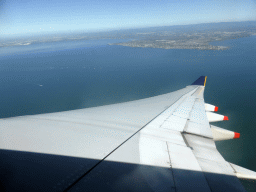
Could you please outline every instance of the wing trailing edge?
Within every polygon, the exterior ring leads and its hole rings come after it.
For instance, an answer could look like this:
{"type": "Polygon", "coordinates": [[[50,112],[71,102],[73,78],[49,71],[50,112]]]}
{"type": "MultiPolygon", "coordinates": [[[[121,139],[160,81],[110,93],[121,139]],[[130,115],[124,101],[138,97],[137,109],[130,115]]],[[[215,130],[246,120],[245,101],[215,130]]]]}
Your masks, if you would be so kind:
{"type": "Polygon", "coordinates": [[[247,179],[256,180],[256,172],[250,170],[234,164],[230,163],[231,167],[233,168],[235,173],[238,178],[243,179],[247,179]]]}

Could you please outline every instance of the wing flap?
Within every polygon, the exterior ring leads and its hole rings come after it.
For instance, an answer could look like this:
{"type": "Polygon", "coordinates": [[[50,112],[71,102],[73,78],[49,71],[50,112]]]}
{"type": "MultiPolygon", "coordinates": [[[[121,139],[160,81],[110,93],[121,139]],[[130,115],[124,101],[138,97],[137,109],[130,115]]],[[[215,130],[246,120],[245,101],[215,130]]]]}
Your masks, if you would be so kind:
{"type": "Polygon", "coordinates": [[[234,173],[230,165],[226,162],[220,162],[212,161],[205,159],[197,158],[198,162],[203,171],[212,192],[225,192],[229,191],[236,192],[246,192],[246,191],[241,183],[235,175],[234,177],[234,173]]]}
{"type": "Polygon", "coordinates": [[[200,136],[185,134],[184,137],[188,144],[192,149],[192,151],[196,158],[204,174],[211,189],[211,191],[215,192],[222,191],[245,191],[245,190],[242,185],[236,177],[234,172],[232,168],[229,163],[225,161],[225,160],[217,150],[214,142],[212,139],[200,137],[200,136]]]}
{"type": "Polygon", "coordinates": [[[206,159],[210,160],[211,161],[221,162],[225,162],[225,160],[217,150],[215,144],[213,140],[208,138],[204,138],[199,136],[188,134],[184,134],[184,136],[188,144],[193,150],[192,150],[194,154],[197,158],[206,159]]]}
{"type": "Polygon", "coordinates": [[[203,191],[207,192],[208,191],[210,192],[210,189],[199,165],[197,161],[197,160],[189,147],[186,147],[178,145],[173,144],[168,142],[168,148],[170,159],[171,166],[173,173],[174,178],[175,180],[175,184],[177,191],[203,191]]]}

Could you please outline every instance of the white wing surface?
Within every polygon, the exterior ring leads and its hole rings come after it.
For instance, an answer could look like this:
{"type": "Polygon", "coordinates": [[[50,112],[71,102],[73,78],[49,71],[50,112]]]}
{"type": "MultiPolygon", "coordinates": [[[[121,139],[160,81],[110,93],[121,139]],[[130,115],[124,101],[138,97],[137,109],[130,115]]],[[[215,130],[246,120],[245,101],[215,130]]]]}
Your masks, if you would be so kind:
{"type": "MultiPolygon", "coordinates": [[[[0,119],[0,151],[1,181],[0,190],[9,191],[149,191],[245,191],[237,177],[250,178],[255,178],[255,173],[225,161],[216,148],[214,140],[228,139],[237,137],[237,133],[210,126],[210,118],[216,118],[216,114],[211,115],[211,108],[216,109],[209,104],[205,104],[203,96],[206,77],[202,75],[197,81],[183,89],[167,94],[140,100],[118,104],[63,112],[0,119]]],[[[224,116],[217,117],[221,120],[228,119],[224,116]]]]}

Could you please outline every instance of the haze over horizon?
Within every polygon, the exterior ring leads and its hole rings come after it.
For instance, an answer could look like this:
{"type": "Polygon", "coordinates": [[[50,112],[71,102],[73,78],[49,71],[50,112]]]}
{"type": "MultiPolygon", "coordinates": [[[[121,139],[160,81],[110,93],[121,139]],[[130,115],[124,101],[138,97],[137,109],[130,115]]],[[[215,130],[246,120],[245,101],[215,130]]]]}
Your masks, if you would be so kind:
{"type": "Polygon", "coordinates": [[[256,20],[256,1],[251,0],[247,0],[239,2],[234,0],[220,0],[214,1],[206,0],[197,0],[192,2],[187,0],[183,1],[165,0],[155,1],[151,0],[147,2],[144,1],[132,0],[128,2],[121,0],[111,0],[106,2],[101,0],[87,1],[76,0],[71,2],[66,0],[62,1],[58,0],[53,2],[48,0],[42,2],[37,0],[33,1],[26,0],[22,1],[9,0],[0,2],[0,37],[11,37],[28,35],[82,31],[87,32],[133,28],[137,28],[161,26],[183,25],[203,23],[228,22],[247,21],[252,21],[256,20]]]}

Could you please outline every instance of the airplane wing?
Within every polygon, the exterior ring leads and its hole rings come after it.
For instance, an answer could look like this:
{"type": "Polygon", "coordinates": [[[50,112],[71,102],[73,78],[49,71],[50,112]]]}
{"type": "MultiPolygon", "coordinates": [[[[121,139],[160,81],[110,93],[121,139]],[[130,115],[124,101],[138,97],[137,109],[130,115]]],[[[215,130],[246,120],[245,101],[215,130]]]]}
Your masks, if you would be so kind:
{"type": "Polygon", "coordinates": [[[216,148],[215,141],[229,139],[238,138],[239,134],[209,124],[210,122],[227,120],[227,117],[216,113],[217,107],[209,104],[205,104],[203,95],[206,77],[202,76],[192,84],[175,92],[145,99],[98,107],[61,112],[0,119],[0,191],[158,191],[207,191],[211,192],[228,191],[245,191],[238,178],[256,179],[256,173],[228,162],[223,158],[216,148]]]}

